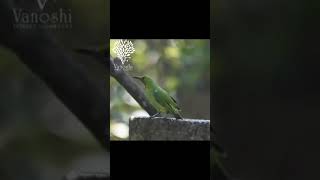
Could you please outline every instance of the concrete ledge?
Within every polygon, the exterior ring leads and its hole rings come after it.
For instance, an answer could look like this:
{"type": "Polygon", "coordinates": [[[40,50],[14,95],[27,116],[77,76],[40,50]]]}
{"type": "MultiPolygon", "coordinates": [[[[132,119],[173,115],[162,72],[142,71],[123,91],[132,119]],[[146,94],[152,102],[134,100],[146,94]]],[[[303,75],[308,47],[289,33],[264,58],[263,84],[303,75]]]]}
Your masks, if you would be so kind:
{"type": "Polygon", "coordinates": [[[129,136],[130,140],[184,140],[188,141],[193,140],[197,140],[210,141],[210,120],[188,119],[181,119],[158,117],[153,118],[147,117],[134,117],[129,120],[129,136]]]}

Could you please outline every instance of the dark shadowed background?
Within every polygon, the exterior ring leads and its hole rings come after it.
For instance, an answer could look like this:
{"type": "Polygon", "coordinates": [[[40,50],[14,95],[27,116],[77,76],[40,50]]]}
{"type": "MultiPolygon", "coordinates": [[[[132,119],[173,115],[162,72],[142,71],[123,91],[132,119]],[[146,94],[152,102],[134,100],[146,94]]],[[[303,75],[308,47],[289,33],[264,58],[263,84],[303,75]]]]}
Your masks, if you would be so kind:
{"type": "Polygon", "coordinates": [[[318,170],[320,157],[319,155],[320,119],[319,113],[320,107],[319,101],[320,97],[319,80],[319,29],[317,24],[319,17],[317,12],[320,6],[319,2],[301,1],[253,1],[249,0],[239,1],[228,0],[226,1],[215,1],[211,7],[214,16],[211,23],[213,29],[212,33],[216,38],[212,47],[214,59],[214,110],[213,119],[216,123],[217,140],[225,149],[229,156],[224,162],[232,175],[241,180],[283,180],[320,179],[318,170]]]}
{"type": "MultiPolygon", "coordinates": [[[[0,179],[7,180],[56,180],[72,171],[97,172],[109,172],[109,157],[101,146],[86,128],[80,122],[52,92],[39,77],[32,73],[19,59],[15,53],[0,45],[0,179]]],[[[109,31],[108,33],[109,16],[107,4],[106,0],[96,0],[92,1],[82,0],[63,0],[52,1],[48,0],[45,9],[49,11],[62,7],[69,7],[72,11],[72,28],[62,29],[49,29],[51,38],[55,39],[65,51],[71,55],[74,62],[80,64],[92,76],[91,78],[97,82],[106,82],[107,76],[107,72],[106,68],[97,63],[94,59],[76,54],[73,49],[80,48],[105,46],[108,41],[109,31]]],[[[36,0],[32,1],[24,2],[16,0],[9,3],[23,4],[19,7],[32,7],[37,8],[36,0]]],[[[106,91],[107,83],[97,85],[106,91]]],[[[59,73],[64,73],[64,67],[61,67],[59,73]]],[[[6,36],[6,34],[1,34],[1,36],[6,36]]],[[[33,46],[31,42],[28,46],[33,46]]]]}

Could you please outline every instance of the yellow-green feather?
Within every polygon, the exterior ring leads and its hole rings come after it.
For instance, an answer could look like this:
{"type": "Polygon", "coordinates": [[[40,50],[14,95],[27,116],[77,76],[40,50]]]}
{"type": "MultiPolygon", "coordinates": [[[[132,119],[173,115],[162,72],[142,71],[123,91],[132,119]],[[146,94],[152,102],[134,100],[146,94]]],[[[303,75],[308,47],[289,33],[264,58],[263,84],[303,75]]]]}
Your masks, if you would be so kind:
{"type": "Polygon", "coordinates": [[[150,102],[156,109],[159,112],[169,113],[175,115],[175,117],[180,118],[182,118],[180,113],[180,109],[177,104],[175,100],[163,89],[158,85],[150,78],[145,76],[144,81],[146,91],[145,92],[147,97],[150,102]]]}

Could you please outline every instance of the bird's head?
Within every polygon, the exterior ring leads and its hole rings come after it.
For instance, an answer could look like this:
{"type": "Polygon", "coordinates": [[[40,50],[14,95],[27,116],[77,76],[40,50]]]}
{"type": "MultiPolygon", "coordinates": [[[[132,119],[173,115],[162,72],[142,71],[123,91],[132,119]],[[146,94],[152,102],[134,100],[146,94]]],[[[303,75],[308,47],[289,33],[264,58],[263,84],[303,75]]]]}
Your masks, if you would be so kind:
{"type": "Polygon", "coordinates": [[[146,76],[139,76],[141,77],[137,76],[132,77],[139,80],[146,86],[148,84],[154,83],[153,82],[153,81],[150,77],[146,76]]]}

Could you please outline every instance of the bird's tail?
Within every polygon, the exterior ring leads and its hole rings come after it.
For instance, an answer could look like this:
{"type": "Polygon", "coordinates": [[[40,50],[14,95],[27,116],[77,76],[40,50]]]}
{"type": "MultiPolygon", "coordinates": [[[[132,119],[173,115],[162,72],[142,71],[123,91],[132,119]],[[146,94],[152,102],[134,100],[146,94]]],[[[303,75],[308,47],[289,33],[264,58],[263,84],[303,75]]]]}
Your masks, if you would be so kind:
{"type": "Polygon", "coordinates": [[[177,119],[183,119],[180,113],[178,112],[174,114],[174,117],[177,119]]]}
{"type": "Polygon", "coordinates": [[[173,114],[176,119],[183,119],[181,114],[179,110],[177,109],[172,108],[174,113],[173,114]]]}
{"type": "Polygon", "coordinates": [[[179,109],[176,108],[170,105],[169,106],[168,105],[169,109],[167,113],[173,114],[176,119],[183,119],[179,109]]]}

